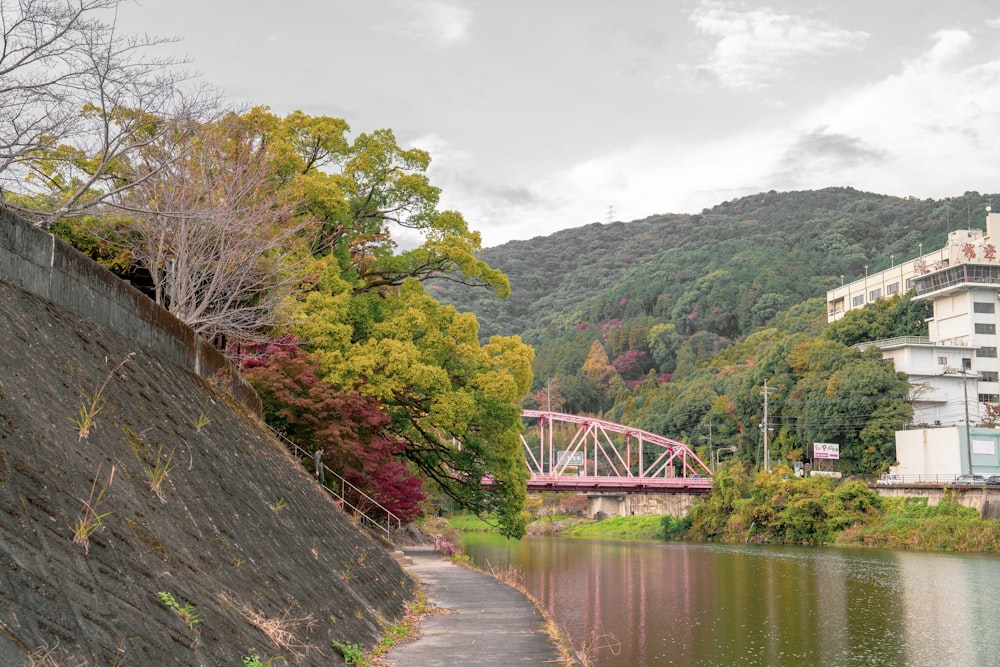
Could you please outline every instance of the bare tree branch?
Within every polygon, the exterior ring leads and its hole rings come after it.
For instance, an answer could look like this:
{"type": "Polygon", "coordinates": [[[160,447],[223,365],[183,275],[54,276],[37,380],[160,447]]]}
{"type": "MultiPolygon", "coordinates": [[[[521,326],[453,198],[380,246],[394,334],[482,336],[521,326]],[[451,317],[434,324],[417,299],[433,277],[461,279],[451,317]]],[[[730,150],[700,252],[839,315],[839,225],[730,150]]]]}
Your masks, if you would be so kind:
{"type": "MultiPolygon", "coordinates": [[[[179,87],[189,76],[177,69],[178,61],[150,57],[151,48],[173,40],[119,35],[112,18],[120,0],[0,0],[0,22],[4,40],[0,60],[0,193],[4,202],[45,229],[61,216],[83,212],[110,201],[137,183],[121,179],[122,165],[153,142],[217,108],[215,96],[203,88],[184,94],[179,87]]],[[[180,155],[161,156],[160,168],[180,155]]]]}
{"type": "Polygon", "coordinates": [[[175,149],[169,143],[150,146],[142,154],[153,153],[148,161],[132,161],[136,165],[149,164],[150,174],[140,169],[127,175],[137,183],[116,204],[138,212],[119,230],[118,242],[125,245],[138,264],[149,271],[155,287],[155,299],[196,331],[211,339],[221,336],[243,340],[262,340],[268,328],[278,324],[278,307],[292,278],[297,237],[312,220],[294,216],[295,203],[286,199],[275,176],[273,161],[239,115],[231,114],[219,122],[199,127],[192,143],[183,132],[178,137],[187,151],[166,168],[159,168],[158,153],[173,154],[175,149]]]}

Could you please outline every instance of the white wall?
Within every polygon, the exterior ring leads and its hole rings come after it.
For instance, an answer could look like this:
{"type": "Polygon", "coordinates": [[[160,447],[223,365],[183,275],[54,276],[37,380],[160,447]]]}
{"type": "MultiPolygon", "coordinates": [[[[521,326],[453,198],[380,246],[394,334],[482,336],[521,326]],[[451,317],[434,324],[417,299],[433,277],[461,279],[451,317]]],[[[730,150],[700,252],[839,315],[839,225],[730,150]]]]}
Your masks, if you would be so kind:
{"type": "Polygon", "coordinates": [[[896,475],[957,475],[963,473],[960,443],[960,430],[957,426],[940,428],[899,431],[895,433],[897,465],[890,468],[890,473],[896,475]]]}

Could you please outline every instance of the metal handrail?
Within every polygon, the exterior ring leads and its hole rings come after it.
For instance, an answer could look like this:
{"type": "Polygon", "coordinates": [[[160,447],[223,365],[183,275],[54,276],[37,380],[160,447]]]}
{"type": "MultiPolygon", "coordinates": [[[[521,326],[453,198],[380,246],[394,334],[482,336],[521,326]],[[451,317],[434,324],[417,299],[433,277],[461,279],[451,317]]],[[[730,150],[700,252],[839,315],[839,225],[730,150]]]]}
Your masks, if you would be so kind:
{"type": "MultiPolygon", "coordinates": [[[[397,530],[401,529],[402,523],[400,518],[373,498],[324,464],[322,466],[323,478],[317,470],[317,480],[324,489],[336,498],[342,509],[349,508],[359,520],[366,522],[384,532],[388,540],[390,536],[390,532],[393,528],[397,530]],[[346,490],[348,488],[385,513],[385,525],[370,516],[363,510],[350,503],[346,497],[346,490]],[[340,493],[326,484],[325,478],[327,474],[334,478],[340,485],[340,493]]],[[[265,424],[271,432],[303,457],[310,458],[312,455],[284,434],[265,424]]]]}
{"type": "MultiPolygon", "coordinates": [[[[875,482],[879,486],[885,486],[915,484],[954,484],[958,478],[964,476],[959,474],[910,474],[906,475],[894,474],[884,474],[875,482]]],[[[989,475],[980,475],[976,476],[985,478],[989,475]]]]}

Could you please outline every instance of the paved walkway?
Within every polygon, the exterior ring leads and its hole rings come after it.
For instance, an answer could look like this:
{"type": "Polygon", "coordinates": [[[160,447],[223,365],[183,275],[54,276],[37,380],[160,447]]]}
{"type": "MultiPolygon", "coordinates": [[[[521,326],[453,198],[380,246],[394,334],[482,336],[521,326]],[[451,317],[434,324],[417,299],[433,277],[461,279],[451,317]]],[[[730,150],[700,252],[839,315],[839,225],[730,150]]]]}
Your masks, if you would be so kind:
{"type": "Polygon", "coordinates": [[[424,617],[420,622],[418,639],[392,649],[385,658],[385,664],[396,667],[426,667],[466,665],[507,667],[511,665],[562,665],[559,651],[544,630],[544,618],[532,602],[520,592],[481,572],[456,565],[428,548],[404,548],[404,553],[413,561],[403,566],[420,580],[429,603],[444,608],[449,612],[424,617]]]}

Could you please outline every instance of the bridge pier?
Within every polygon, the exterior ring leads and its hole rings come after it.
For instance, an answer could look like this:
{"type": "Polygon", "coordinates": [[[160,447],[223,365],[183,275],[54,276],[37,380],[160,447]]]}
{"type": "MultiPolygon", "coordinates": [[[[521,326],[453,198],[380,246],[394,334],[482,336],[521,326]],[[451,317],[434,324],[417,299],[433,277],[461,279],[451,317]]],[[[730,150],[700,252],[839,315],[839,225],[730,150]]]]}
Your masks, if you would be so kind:
{"type": "Polygon", "coordinates": [[[585,494],[588,500],[586,515],[590,518],[603,518],[617,516],[644,515],[669,515],[679,518],[685,516],[697,498],[704,494],[686,493],[653,493],[592,492],[585,494]]]}

